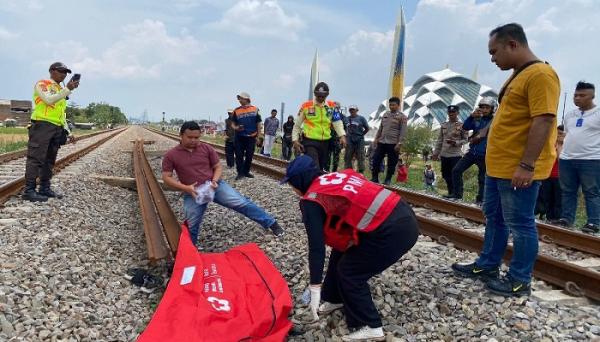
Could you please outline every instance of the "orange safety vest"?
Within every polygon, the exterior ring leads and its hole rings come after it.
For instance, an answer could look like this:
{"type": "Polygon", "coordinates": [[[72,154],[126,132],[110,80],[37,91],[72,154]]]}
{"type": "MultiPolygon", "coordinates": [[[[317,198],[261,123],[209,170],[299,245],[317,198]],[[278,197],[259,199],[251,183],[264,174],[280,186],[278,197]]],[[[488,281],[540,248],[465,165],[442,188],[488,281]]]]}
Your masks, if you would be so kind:
{"type": "Polygon", "coordinates": [[[327,216],[324,228],[325,243],[335,249],[343,251],[352,245],[358,244],[358,232],[372,232],[383,223],[393,210],[401,199],[399,195],[377,184],[370,182],[361,174],[349,169],[322,175],[315,179],[302,199],[316,202],[324,208],[327,216]]]}

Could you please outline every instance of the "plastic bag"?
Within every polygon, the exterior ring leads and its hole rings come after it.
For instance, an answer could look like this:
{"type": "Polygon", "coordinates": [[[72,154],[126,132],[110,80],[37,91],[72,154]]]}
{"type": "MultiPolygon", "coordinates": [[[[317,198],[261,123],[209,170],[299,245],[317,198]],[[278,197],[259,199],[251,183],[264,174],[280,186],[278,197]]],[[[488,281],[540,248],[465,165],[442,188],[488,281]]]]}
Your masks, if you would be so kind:
{"type": "Polygon", "coordinates": [[[196,203],[200,205],[202,205],[210,202],[214,200],[215,190],[211,185],[213,183],[209,180],[204,183],[196,187],[196,191],[197,195],[195,199],[196,203]]]}
{"type": "Polygon", "coordinates": [[[403,182],[401,183],[407,182],[408,178],[408,169],[405,164],[400,164],[397,170],[397,182],[403,182]]]}

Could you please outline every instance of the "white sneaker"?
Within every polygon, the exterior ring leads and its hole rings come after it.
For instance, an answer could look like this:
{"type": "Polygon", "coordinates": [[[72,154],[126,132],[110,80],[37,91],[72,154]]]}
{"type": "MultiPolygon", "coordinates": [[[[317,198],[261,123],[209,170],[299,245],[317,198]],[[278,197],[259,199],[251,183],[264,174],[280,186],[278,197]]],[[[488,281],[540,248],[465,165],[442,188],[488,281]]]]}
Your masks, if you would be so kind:
{"type": "Polygon", "coordinates": [[[342,308],[343,306],[343,304],[339,303],[340,304],[336,304],[324,301],[319,307],[318,312],[320,314],[326,315],[334,311],[342,308]]]}
{"type": "Polygon", "coordinates": [[[342,341],[385,341],[385,336],[382,327],[374,328],[368,327],[370,326],[366,326],[350,334],[346,335],[342,337],[342,341]]]}

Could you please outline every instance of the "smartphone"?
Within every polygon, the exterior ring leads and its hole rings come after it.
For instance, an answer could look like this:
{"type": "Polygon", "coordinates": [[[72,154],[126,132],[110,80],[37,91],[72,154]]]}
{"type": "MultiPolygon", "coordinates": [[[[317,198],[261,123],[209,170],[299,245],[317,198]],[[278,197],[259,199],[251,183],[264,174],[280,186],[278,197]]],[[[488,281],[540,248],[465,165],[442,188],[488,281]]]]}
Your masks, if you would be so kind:
{"type": "Polygon", "coordinates": [[[71,81],[72,81],[76,82],[80,80],[81,76],[81,74],[77,73],[76,74],[75,73],[71,79],[71,81]]]}

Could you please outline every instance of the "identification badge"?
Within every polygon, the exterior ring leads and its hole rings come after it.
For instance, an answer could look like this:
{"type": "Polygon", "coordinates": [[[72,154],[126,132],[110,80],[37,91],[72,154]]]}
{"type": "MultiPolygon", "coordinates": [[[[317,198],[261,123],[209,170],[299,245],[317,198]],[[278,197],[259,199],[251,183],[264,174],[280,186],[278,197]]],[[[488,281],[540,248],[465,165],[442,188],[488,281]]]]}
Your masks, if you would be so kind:
{"type": "Polygon", "coordinates": [[[583,123],[583,118],[578,118],[580,119],[577,119],[576,123],[576,127],[582,127],[583,123]]]}
{"type": "Polygon", "coordinates": [[[307,112],[307,115],[310,116],[314,116],[315,114],[315,109],[313,108],[309,108],[307,112]]]}

